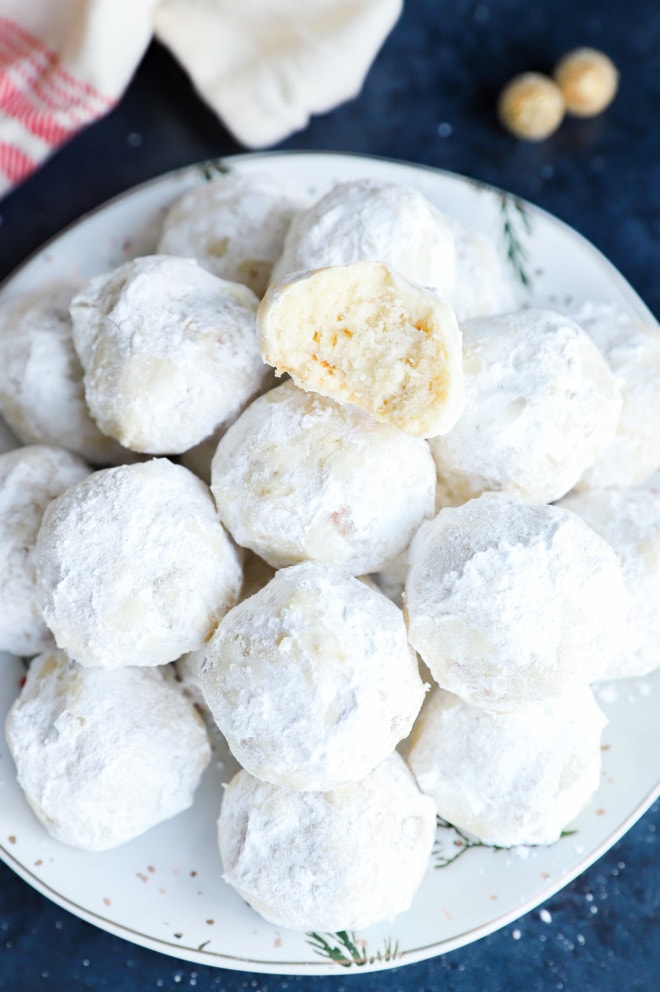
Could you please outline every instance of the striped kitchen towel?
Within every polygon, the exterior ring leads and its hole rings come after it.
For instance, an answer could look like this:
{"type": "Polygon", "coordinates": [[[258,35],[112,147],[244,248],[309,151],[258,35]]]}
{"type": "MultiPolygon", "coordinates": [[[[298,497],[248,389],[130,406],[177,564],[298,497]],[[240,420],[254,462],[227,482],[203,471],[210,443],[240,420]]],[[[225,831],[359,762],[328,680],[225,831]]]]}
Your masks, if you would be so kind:
{"type": "Polygon", "coordinates": [[[359,93],[365,76],[382,43],[401,12],[400,0],[243,0],[0,0],[0,196],[31,173],[45,158],[80,129],[108,112],[119,100],[154,35],[168,46],[190,75],[199,93],[246,147],[267,147],[306,125],[312,113],[322,113],[359,93]]]}

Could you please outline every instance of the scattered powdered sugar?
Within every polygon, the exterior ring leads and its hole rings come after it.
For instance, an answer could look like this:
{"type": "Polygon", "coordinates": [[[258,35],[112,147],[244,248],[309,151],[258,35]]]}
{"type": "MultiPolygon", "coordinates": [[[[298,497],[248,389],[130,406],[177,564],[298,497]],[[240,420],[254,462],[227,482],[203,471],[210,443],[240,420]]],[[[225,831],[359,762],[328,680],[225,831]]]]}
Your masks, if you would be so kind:
{"type": "Polygon", "coordinates": [[[599,702],[605,705],[613,705],[620,702],[635,704],[642,698],[648,697],[652,691],[650,683],[640,678],[632,678],[613,681],[607,681],[599,682],[594,685],[594,691],[599,702]]]}

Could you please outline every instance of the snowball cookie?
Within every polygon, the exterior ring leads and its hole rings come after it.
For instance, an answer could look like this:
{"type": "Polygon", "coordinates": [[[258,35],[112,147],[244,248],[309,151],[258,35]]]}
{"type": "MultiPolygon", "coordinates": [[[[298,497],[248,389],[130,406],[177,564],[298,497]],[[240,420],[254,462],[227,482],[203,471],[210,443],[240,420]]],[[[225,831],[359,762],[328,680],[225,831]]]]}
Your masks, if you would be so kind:
{"type": "Polygon", "coordinates": [[[200,676],[203,695],[236,760],[258,778],[298,790],[329,790],[360,779],[385,758],[408,733],[419,710],[425,690],[418,672],[417,659],[409,647],[402,612],[380,593],[359,580],[310,561],[278,571],[266,587],[228,612],[209,643],[200,676]]]}
{"type": "Polygon", "coordinates": [[[472,319],[462,323],[465,388],[465,410],[451,433],[430,442],[442,484],[449,494],[464,501],[486,490],[505,490],[533,501],[552,502],[568,492],[586,469],[595,463],[612,441],[620,415],[622,399],[614,376],[588,335],[568,318],[549,310],[531,309],[472,319]]]}
{"type": "Polygon", "coordinates": [[[34,559],[40,599],[46,621],[59,647],[83,665],[113,668],[129,665],[155,666],[171,662],[186,652],[202,646],[228,608],[236,602],[242,578],[237,554],[217,517],[208,488],[189,471],[162,458],[144,463],[102,470],[67,491],[47,508],[37,539],[34,559]]]}
{"type": "Polygon", "coordinates": [[[134,460],[135,456],[101,431],[89,415],[84,396],[83,371],[73,345],[69,304],[79,286],[68,283],[57,283],[13,300],[0,308],[0,412],[20,440],[25,444],[40,443],[57,445],[79,453],[91,464],[108,465],[134,460]]]}
{"type": "Polygon", "coordinates": [[[63,449],[42,445],[33,445],[0,454],[0,649],[20,656],[33,656],[53,642],[43,617],[37,594],[34,561],[34,546],[44,511],[53,499],[87,476],[90,470],[79,457],[63,449]]]}
{"type": "Polygon", "coordinates": [[[171,206],[166,215],[157,249],[159,253],[194,258],[216,275],[227,280],[247,284],[259,297],[265,292],[273,263],[282,252],[285,236],[294,215],[309,204],[309,197],[301,191],[263,175],[242,175],[236,172],[230,172],[193,187],[171,206]]]}
{"type": "Polygon", "coordinates": [[[164,256],[149,256],[129,261],[117,269],[91,279],[72,300],[73,339],[84,369],[85,396],[90,410],[102,430],[133,450],[156,454],[181,452],[193,447],[235,416],[258,390],[267,371],[258,354],[255,329],[257,297],[245,286],[220,280],[193,260],[164,256]]]}
{"type": "Polygon", "coordinates": [[[463,409],[464,396],[461,360],[461,333],[452,310],[434,293],[405,279],[380,262],[362,262],[304,273],[270,287],[258,310],[259,345],[264,360],[280,374],[287,371],[299,386],[364,409],[380,420],[416,436],[427,437],[450,431],[463,409]]]}
{"type": "Polygon", "coordinates": [[[389,919],[408,909],[426,871],[435,835],[436,821],[433,801],[421,793],[405,764],[397,754],[392,754],[361,781],[332,792],[297,792],[260,781],[242,770],[234,777],[224,792],[218,826],[218,837],[225,878],[254,909],[276,926],[309,931],[336,931],[362,928],[389,919]]]}
{"type": "Polygon", "coordinates": [[[120,845],[192,805],[193,794],[210,757],[210,748],[202,720],[172,680],[166,679],[160,670],[129,667],[113,671],[83,668],[56,650],[40,655],[31,663],[23,690],[9,712],[6,727],[7,742],[17,767],[18,781],[35,815],[54,838],[75,847],[97,851],[120,845]]]}
{"type": "Polygon", "coordinates": [[[456,251],[456,271],[454,285],[446,296],[459,321],[481,315],[503,312],[514,308],[516,295],[510,274],[505,268],[493,240],[484,233],[468,229],[456,221],[451,221],[456,251]]]}
{"type": "Polygon", "coordinates": [[[597,488],[630,486],[642,482],[660,467],[660,431],[656,428],[660,421],[660,330],[657,325],[645,322],[620,309],[610,305],[585,302],[572,310],[570,315],[590,336],[619,380],[623,396],[623,407],[613,441],[595,464],[585,472],[579,483],[579,488],[597,488]]]}
{"type": "Polygon", "coordinates": [[[627,590],[629,607],[627,632],[624,644],[601,677],[607,679],[646,675],[660,666],[660,494],[647,490],[623,490],[610,489],[587,491],[569,495],[559,505],[578,514],[589,526],[612,546],[620,561],[627,590]]]}
{"type": "Polygon", "coordinates": [[[273,268],[272,281],[278,281],[295,272],[348,264],[365,260],[382,262],[413,282],[436,289],[442,295],[447,294],[454,284],[456,259],[453,232],[447,219],[419,191],[404,185],[363,179],[339,183],[307,210],[300,213],[293,219],[285,240],[283,253],[273,268]]]}
{"type": "Polygon", "coordinates": [[[578,815],[599,786],[601,762],[601,734],[606,721],[588,686],[580,686],[549,701],[525,704],[508,713],[488,713],[439,688],[432,691],[411,734],[408,761],[420,788],[435,800],[439,816],[458,828],[466,831],[485,843],[500,846],[550,844],[558,840],[563,829],[578,815]]]}
{"type": "Polygon", "coordinates": [[[310,558],[360,574],[377,569],[405,548],[424,518],[434,515],[435,466],[427,443],[376,421],[362,411],[301,390],[288,381],[253,402],[221,439],[212,463],[212,490],[222,521],[239,545],[250,548],[276,568],[310,558]]]}
{"type": "Polygon", "coordinates": [[[410,642],[423,658],[440,686],[485,709],[502,712],[528,702],[543,700],[600,677],[620,648],[625,630],[627,599],[621,568],[611,547],[576,515],[559,507],[528,504],[510,494],[488,493],[459,507],[442,509],[435,519],[424,524],[411,543],[405,597],[410,642]]]}

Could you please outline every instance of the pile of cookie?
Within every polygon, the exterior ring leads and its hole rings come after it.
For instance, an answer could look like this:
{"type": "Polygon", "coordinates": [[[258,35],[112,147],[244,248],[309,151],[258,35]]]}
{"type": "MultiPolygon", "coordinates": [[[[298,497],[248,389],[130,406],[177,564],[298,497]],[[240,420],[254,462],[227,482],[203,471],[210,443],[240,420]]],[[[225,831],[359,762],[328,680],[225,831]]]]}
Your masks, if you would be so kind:
{"type": "Polygon", "coordinates": [[[610,307],[584,302],[570,312],[522,307],[493,241],[441,213],[415,189],[368,179],[339,183],[316,201],[267,177],[234,172],[190,189],[168,212],[156,251],[78,285],[55,285],[5,304],[0,314],[0,412],[24,446],[0,456],[0,649],[31,659],[24,687],[8,715],[6,734],[26,800],[53,838],[92,851],[117,846],[188,807],[211,754],[208,728],[221,732],[241,769],[219,797],[218,839],[225,879],[261,914],[278,925],[306,930],[358,929],[408,909],[427,868],[438,815],[488,844],[552,844],[598,788],[603,717],[590,687],[596,681],[647,674],[660,664],[660,494],[644,482],[660,468],[660,331],[610,307]]]}

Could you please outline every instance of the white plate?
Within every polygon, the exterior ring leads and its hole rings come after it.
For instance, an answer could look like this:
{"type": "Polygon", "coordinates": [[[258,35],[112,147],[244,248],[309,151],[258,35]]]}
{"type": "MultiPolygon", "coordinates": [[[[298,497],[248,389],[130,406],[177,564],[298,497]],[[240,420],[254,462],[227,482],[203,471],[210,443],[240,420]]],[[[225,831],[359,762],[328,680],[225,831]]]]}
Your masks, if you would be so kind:
{"type": "MultiPolygon", "coordinates": [[[[654,677],[621,683],[599,695],[610,722],[604,733],[602,787],[575,824],[575,831],[551,847],[504,850],[460,847],[452,830],[438,828],[439,847],[411,909],[390,923],[352,935],[308,935],[279,930],[263,922],[222,880],[214,827],[227,768],[219,758],[206,773],[192,809],[116,850],[97,855],[76,851],[51,840],[31,814],[15,782],[13,764],[3,739],[0,743],[0,856],[26,881],[55,902],[93,924],[136,943],[198,963],[256,972],[321,974],[385,968],[424,959],[471,942],[512,921],[557,891],[606,851],[651,804],[658,792],[657,756],[660,751],[660,723],[657,719],[660,671],[654,677]]],[[[336,180],[370,176],[414,185],[442,209],[471,227],[495,234],[505,253],[513,248],[532,284],[525,292],[528,301],[545,305],[569,297],[615,303],[646,319],[654,320],[632,289],[603,256],[567,226],[530,205],[475,182],[435,170],[374,159],[338,155],[270,153],[225,160],[233,168],[247,172],[265,172],[321,193],[336,180]],[[503,236],[507,219],[514,235],[503,236]]],[[[130,191],[75,224],[28,261],[0,290],[1,301],[60,277],[95,274],[153,249],[163,211],[179,194],[205,177],[201,165],[171,174],[130,191]]],[[[23,671],[20,661],[7,657],[0,692],[0,720],[17,694],[23,671]]]]}

